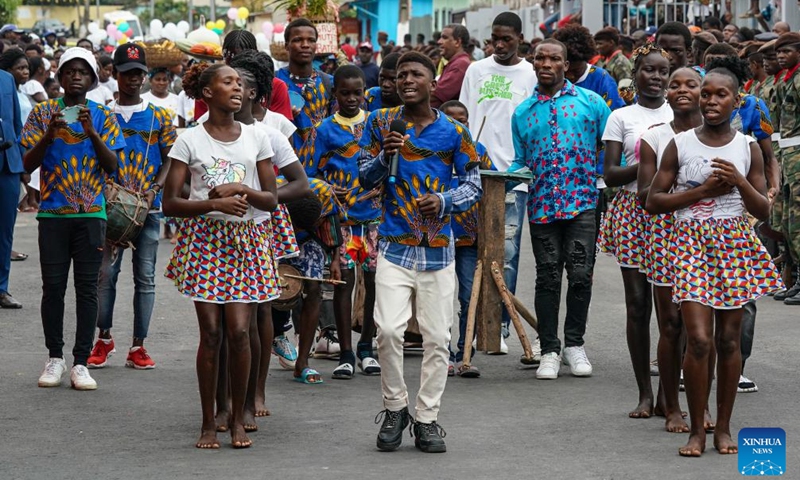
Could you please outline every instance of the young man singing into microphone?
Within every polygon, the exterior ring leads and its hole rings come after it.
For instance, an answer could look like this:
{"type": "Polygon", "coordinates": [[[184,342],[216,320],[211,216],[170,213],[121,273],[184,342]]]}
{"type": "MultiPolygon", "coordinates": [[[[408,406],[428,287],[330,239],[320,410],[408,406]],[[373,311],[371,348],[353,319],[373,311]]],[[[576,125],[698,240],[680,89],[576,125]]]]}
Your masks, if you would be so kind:
{"type": "Polygon", "coordinates": [[[468,129],[430,106],[431,91],[435,88],[435,67],[429,58],[417,52],[407,52],[397,62],[397,87],[403,106],[375,111],[368,118],[361,141],[360,182],[365,190],[384,185],[383,220],[379,228],[379,256],[377,262],[375,320],[378,330],[378,350],[382,365],[383,421],[376,444],[380,450],[395,450],[401,445],[403,429],[412,421],[416,447],[425,452],[445,452],[444,432],[436,421],[447,377],[449,329],[453,316],[453,298],[455,293],[454,244],[450,224],[450,214],[466,210],[481,198],[481,191],[476,150],[468,129]],[[415,420],[408,412],[408,395],[403,376],[403,337],[411,312],[411,295],[416,294],[417,317],[424,340],[420,388],[417,396],[415,420]],[[450,188],[454,170],[459,180],[457,188],[450,188]]]}

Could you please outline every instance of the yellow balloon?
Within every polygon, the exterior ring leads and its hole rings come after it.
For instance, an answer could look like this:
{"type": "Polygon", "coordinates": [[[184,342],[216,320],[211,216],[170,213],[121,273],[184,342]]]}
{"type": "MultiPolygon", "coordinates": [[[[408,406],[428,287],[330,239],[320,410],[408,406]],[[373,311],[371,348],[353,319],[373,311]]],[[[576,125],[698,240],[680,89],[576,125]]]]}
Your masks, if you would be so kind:
{"type": "Polygon", "coordinates": [[[114,23],[118,26],[125,21],[123,19],[119,19],[114,23]]]}
{"type": "Polygon", "coordinates": [[[244,20],[248,18],[250,13],[247,7],[240,7],[237,12],[238,14],[238,18],[244,20]]]}
{"type": "Polygon", "coordinates": [[[206,28],[207,28],[210,30],[215,28],[215,22],[209,20],[206,24],[206,28]]]}
{"type": "Polygon", "coordinates": [[[130,39],[126,36],[128,35],[123,35],[121,39],[117,42],[121,45],[122,45],[128,42],[129,40],[130,39]]]}
{"type": "Polygon", "coordinates": [[[217,28],[221,30],[224,30],[226,26],[226,22],[222,19],[218,19],[214,25],[217,28]]]}

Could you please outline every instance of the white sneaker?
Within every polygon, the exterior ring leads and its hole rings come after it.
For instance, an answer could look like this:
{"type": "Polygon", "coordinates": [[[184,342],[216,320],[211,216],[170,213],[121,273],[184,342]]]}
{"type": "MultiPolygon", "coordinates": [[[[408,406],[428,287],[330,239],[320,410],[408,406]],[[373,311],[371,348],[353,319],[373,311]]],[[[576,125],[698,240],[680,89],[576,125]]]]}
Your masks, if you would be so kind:
{"type": "Polygon", "coordinates": [[[532,355],[534,362],[541,362],[542,356],[541,349],[541,345],[539,337],[537,337],[533,343],[531,347],[532,347],[532,355]]]}
{"type": "Polygon", "coordinates": [[[58,358],[52,357],[49,358],[41,375],[38,380],[38,386],[43,388],[50,387],[56,387],[60,386],[62,377],[67,369],[65,361],[63,358],[58,358]]]}
{"type": "Polygon", "coordinates": [[[315,346],[313,357],[317,358],[338,359],[340,355],[341,349],[338,338],[336,336],[336,332],[331,329],[326,329],[321,333],[315,346]]]}
{"type": "Polygon", "coordinates": [[[90,375],[86,366],[80,365],[76,365],[71,369],[70,377],[72,388],[76,390],[97,390],[97,384],[94,379],[90,375]]]}
{"type": "Polygon", "coordinates": [[[498,351],[488,351],[487,354],[490,355],[507,355],[509,350],[504,338],[503,338],[501,334],[500,343],[500,350],[498,351]]]}
{"type": "Polygon", "coordinates": [[[557,379],[560,366],[560,362],[559,355],[554,352],[550,352],[541,356],[541,361],[536,373],[537,379],[557,379]]]}
{"type": "Polygon", "coordinates": [[[573,376],[582,377],[592,376],[592,366],[587,357],[583,346],[578,346],[576,347],[566,347],[564,350],[563,362],[569,366],[573,376]]]}
{"type": "Polygon", "coordinates": [[[737,391],[739,393],[749,393],[758,392],[758,387],[754,382],[743,375],[740,375],[737,391]]]}

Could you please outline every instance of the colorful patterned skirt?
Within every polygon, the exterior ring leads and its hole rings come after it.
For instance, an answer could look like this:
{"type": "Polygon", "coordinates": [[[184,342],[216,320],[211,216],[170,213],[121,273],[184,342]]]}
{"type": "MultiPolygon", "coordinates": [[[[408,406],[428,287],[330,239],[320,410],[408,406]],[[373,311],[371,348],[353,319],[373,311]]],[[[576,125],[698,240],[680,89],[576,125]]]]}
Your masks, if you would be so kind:
{"type": "Polygon", "coordinates": [[[645,254],[646,234],[650,217],[641,206],[636,193],[623,189],[617,193],[605,213],[598,238],[598,251],[614,256],[619,266],[625,268],[635,268],[643,270],[643,259],[645,254]]]}
{"type": "Polygon", "coordinates": [[[671,239],[674,223],[674,215],[671,213],[651,216],[648,226],[649,230],[645,237],[645,252],[643,260],[643,266],[649,282],[656,286],[671,287],[673,283],[673,269],[671,253],[671,239]]]}
{"type": "Polygon", "coordinates": [[[671,244],[671,257],[674,275],[673,302],[678,303],[686,301],[696,302],[717,309],[735,309],[770,292],[782,288],[783,283],[766,250],[744,217],[721,219],[691,220],[675,220],[671,244]]]}
{"type": "Polygon", "coordinates": [[[220,303],[240,302],[249,303],[270,301],[278,297],[280,293],[271,243],[263,223],[259,225],[253,221],[232,222],[205,217],[186,218],[181,227],[181,231],[165,272],[166,277],[172,279],[180,292],[196,301],[220,303]]]}
{"type": "Polygon", "coordinates": [[[271,217],[272,235],[274,255],[276,260],[299,256],[300,250],[295,235],[287,207],[283,204],[279,204],[277,209],[273,211],[271,217]]]}

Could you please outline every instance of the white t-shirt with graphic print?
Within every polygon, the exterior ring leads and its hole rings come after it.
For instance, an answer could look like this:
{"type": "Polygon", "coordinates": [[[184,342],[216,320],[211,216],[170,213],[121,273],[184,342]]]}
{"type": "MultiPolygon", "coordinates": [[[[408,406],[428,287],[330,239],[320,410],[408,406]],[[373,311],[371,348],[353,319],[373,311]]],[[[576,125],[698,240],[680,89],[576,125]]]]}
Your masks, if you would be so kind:
{"type": "MultiPolygon", "coordinates": [[[[187,130],[178,137],[170,152],[170,158],[187,164],[191,173],[191,183],[190,200],[207,200],[210,190],[218,185],[237,182],[254,189],[261,189],[257,180],[256,165],[258,161],[269,159],[274,155],[269,138],[265,131],[252,125],[241,124],[241,134],[236,140],[229,142],[221,142],[210,136],[202,125],[187,130]]],[[[207,216],[226,221],[244,221],[253,219],[255,210],[251,205],[243,218],[218,212],[210,212],[207,216]]]]}

